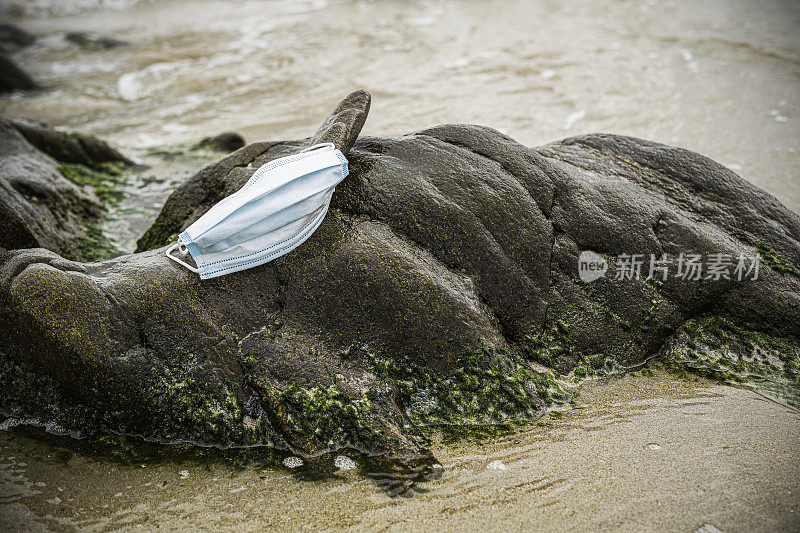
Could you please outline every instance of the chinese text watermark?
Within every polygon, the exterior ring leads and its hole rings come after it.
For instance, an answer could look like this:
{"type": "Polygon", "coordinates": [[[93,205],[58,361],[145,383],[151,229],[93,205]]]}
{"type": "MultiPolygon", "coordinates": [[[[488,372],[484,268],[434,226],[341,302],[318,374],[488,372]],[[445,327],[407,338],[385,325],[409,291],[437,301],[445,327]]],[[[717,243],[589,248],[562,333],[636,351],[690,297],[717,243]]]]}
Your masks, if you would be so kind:
{"type": "Polygon", "coordinates": [[[761,259],[759,254],[751,255],[746,254],[714,253],[699,254],[695,253],[663,254],[659,256],[655,254],[621,254],[613,258],[608,258],[591,251],[583,251],[579,257],[578,272],[581,280],[588,283],[605,276],[610,271],[609,278],[616,280],[643,280],[654,279],[665,281],[670,277],[686,281],[758,280],[761,259]]]}

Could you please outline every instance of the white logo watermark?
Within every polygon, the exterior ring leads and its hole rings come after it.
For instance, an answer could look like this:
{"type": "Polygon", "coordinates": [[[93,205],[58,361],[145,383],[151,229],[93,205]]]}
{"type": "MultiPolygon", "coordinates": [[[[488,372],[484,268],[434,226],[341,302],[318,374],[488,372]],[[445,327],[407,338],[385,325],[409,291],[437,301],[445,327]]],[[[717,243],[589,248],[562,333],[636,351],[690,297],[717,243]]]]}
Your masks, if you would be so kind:
{"type": "Polygon", "coordinates": [[[604,257],[592,251],[582,251],[579,257],[579,276],[582,281],[588,283],[596,280],[605,275],[608,270],[608,262],[604,257]]]}
{"type": "Polygon", "coordinates": [[[578,273],[581,280],[588,283],[603,277],[611,270],[610,279],[625,280],[658,279],[665,282],[670,277],[687,281],[758,280],[761,259],[759,254],[752,255],[742,254],[710,253],[706,254],[682,253],[675,255],[663,254],[659,257],[655,254],[621,254],[610,260],[592,251],[582,251],[578,260],[578,273]]]}

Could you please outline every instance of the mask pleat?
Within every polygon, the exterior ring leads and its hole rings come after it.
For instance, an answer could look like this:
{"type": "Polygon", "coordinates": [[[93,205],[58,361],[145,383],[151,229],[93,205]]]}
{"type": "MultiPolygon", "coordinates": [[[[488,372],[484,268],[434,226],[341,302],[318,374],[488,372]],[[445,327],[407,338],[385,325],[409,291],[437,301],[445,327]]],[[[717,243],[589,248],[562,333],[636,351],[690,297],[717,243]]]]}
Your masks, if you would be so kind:
{"type": "MultiPolygon", "coordinates": [[[[320,151],[319,153],[311,152],[303,158],[276,167],[264,173],[260,168],[239,191],[219,202],[186,230],[194,242],[203,238],[207,232],[220,225],[229,226],[228,218],[247,205],[259,202],[285,186],[297,180],[327,169],[342,169],[342,163],[335,154],[328,151],[320,151]]],[[[339,174],[340,180],[343,175],[339,174]]]]}
{"type": "MultiPolygon", "coordinates": [[[[207,262],[201,266],[200,277],[214,277],[228,272],[250,267],[279,257],[290,251],[306,240],[317,228],[322,221],[329,205],[325,204],[317,210],[300,220],[295,221],[279,230],[280,239],[267,247],[263,247],[264,241],[258,237],[240,244],[230,249],[226,250],[224,254],[211,254],[203,257],[207,262]]],[[[279,235],[274,235],[277,239],[279,235]]]]}
{"type": "Polygon", "coordinates": [[[309,205],[306,201],[313,198],[319,200],[316,205],[306,209],[305,213],[319,206],[322,199],[322,195],[341,181],[341,167],[323,169],[301,176],[271,191],[267,194],[262,194],[242,204],[239,208],[194,240],[199,249],[219,249],[215,245],[240,231],[248,229],[262,221],[268,221],[267,227],[280,227],[294,215],[303,215],[302,208],[309,205]]]}
{"type": "Polygon", "coordinates": [[[265,218],[256,218],[253,223],[217,242],[199,248],[204,253],[211,253],[225,250],[241,243],[268,233],[274,232],[285,226],[292,221],[303,218],[317,211],[320,205],[328,202],[333,190],[325,189],[312,196],[296,202],[265,218]]]}

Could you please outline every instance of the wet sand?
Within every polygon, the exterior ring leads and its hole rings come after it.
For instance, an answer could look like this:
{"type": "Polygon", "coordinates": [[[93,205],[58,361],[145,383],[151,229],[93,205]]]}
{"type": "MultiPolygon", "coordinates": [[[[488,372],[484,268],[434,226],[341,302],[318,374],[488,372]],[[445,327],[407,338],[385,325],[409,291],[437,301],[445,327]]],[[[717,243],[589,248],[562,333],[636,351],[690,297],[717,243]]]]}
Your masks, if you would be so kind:
{"type": "Polygon", "coordinates": [[[423,484],[413,497],[388,497],[373,481],[350,469],[324,481],[298,481],[290,471],[247,467],[240,471],[224,465],[173,464],[129,466],[78,453],[65,460],[58,448],[17,432],[0,432],[0,530],[96,531],[145,529],[174,530],[319,530],[347,528],[354,530],[561,530],[694,531],[708,523],[725,532],[800,530],[800,413],[747,390],[682,379],[658,371],[655,376],[632,375],[582,386],[581,408],[554,415],[505,437],[432,446],[445,468],[441,478],[423,484]]]}

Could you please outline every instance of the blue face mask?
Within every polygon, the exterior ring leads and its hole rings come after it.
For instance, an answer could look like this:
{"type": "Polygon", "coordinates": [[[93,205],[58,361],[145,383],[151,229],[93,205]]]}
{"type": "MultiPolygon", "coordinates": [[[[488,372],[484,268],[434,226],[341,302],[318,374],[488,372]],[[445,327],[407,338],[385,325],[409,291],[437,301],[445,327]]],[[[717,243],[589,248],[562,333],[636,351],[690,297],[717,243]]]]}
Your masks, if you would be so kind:
{"type": "Polygon", "coordinates": [[[348,164],[343,154],[330,143],[313,146],[298,154],[274,160],[260,167],[240,190],[220,201],[181,234],[180,241],[166,250],[168,257],[206,279],[250,268],[275,259],[291,251],[305,241],[318,228],[326,214],[335,186],[348,175],[348,164]],[[179,247],[187,249],[198,267],[193,267],[170,253],[179,247]]]}

